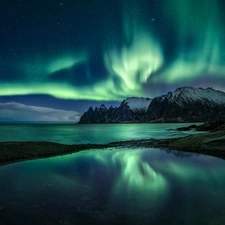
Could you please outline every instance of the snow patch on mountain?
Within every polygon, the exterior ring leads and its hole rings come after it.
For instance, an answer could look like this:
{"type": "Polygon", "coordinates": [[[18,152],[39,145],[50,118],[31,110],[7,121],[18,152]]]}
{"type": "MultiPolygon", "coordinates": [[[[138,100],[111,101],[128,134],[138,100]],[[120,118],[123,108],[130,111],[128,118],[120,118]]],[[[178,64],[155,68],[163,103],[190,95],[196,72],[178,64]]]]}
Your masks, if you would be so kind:
{"type": "Polygon", "coordinates": [[[131,97],[126,99],[120,104],[127,104],[132,111],[141,111],[146,112],[152,100],[153,99],[147,98],[140,97],[142,98],[136,97],[131,97]]]}

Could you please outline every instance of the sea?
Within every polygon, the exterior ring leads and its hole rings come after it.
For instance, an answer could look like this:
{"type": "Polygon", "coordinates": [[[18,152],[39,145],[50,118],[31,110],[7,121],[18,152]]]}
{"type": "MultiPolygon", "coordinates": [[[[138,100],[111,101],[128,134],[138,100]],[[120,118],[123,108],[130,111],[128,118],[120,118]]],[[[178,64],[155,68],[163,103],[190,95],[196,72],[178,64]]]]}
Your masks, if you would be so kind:
{"type": "Polygon", "coordinates": [[[54,142],[64,144],[85,144],[89,143],[98,144],[105,144],[111,142],[117,141],[136,140],[153,138],[158,139],[181,137],[190,134],[196,133],[196,130],[186,131],[179,131],[175,130],[179,127],[182,127],[191,125],[193,124],[187,124],[177,123],[165,124],[162,123],[158,124],[71,124],[67,125],[63,124],[58,125],[56,124],[34,124],[36,125],[28,124],[6,125],[4,124],[0,125],[0,142],[17,141],[41,141],[54,142]]]}
{"type": "MultiPolygon", "coordinates": [[[[21,224],[26,225],[42,225],[109,224],[125,224],[186,225],[225,224],[225,160],[211,156],[166,149],[131,147],[124,147],[89,150],[66,155],[20,162],[7,165],[0,167],[0,225],[7,225],[21,224]]],[[[113,124],[89,125],[0,125],[0,142],[21,141],[44,141],[68,144],[99,143],[107,143],[115,141],[147,139],[152,138],[160,139],[181,137],[196,133],[196,131],[177,131],[176,128],[191,124],[174,124],[113,124]]]]}

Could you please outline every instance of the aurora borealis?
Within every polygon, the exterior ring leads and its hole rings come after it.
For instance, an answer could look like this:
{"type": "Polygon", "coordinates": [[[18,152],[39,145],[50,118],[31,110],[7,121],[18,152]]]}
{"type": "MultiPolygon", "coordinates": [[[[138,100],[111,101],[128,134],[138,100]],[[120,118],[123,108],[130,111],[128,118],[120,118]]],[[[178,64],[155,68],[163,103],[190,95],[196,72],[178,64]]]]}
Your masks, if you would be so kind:
{"type": "Polygon", "coordinates": [[[225,50],[225,2],[221,0],[119,0],[111,1],[107,0],[91,1],[56,0],[32,1],[13,0],[11,1],[0,1],[0,24],[1,28],[0,39],[1,43],[0,52],[0,101],[5,103],[7,98],[18,103],[61,109],[73,110],[83,112],[82,105],[87,105],[87,101],[108,101],[110,105],[131,96],[144,97],[154,97],[185,85],[206,87],[210,86],[225,91],[225,50]],[[27,100],[33,96],[38,96],[38,102],[27,100]],[[69,101],[73,100],[75,106],[67,107],[69,101]],[[79,104],[75,103],[79,100],[79,104]],[[80,105],[81,109],[76,105],[80,105]]]}

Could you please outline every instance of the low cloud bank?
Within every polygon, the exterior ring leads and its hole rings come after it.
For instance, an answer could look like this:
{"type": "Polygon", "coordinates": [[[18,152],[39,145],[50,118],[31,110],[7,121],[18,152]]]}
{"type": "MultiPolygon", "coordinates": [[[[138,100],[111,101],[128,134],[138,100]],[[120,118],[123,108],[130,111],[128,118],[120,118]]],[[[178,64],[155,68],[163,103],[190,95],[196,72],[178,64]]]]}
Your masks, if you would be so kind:
{"type": "Polygon", "coordinates": [[[70,111],[62,110],[51,108],[44,107],[30,106],[19,103],[13,102],[9,102],[7,103],[0,103],[0,121],[5,122],[11,122],[15,121],[24,122],[22,121],[29,122],[39,122],[54,123],[58,122],[63,123],[75,123],[79,121],[80,117],[79,113],[75,111],[70,111]]]}

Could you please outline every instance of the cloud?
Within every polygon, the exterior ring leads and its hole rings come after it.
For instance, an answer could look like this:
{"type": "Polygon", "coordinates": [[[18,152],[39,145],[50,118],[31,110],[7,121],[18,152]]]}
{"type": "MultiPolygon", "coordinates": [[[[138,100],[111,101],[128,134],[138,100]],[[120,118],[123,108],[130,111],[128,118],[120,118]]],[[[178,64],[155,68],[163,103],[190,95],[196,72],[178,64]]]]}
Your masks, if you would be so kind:
{"type": "Polygon", "coordinates": [[[78,122],[80,117],[78,112],[74,111],[70,111],[62,110],[51,108],[44,107],[30,106],[19,103],[13,102],[9,102],[7,103],[0,103],[0,121],[16,121],[37,122],[45,122],[52,123],[56,122],[69,123],[74,123],[78,122]]]}

